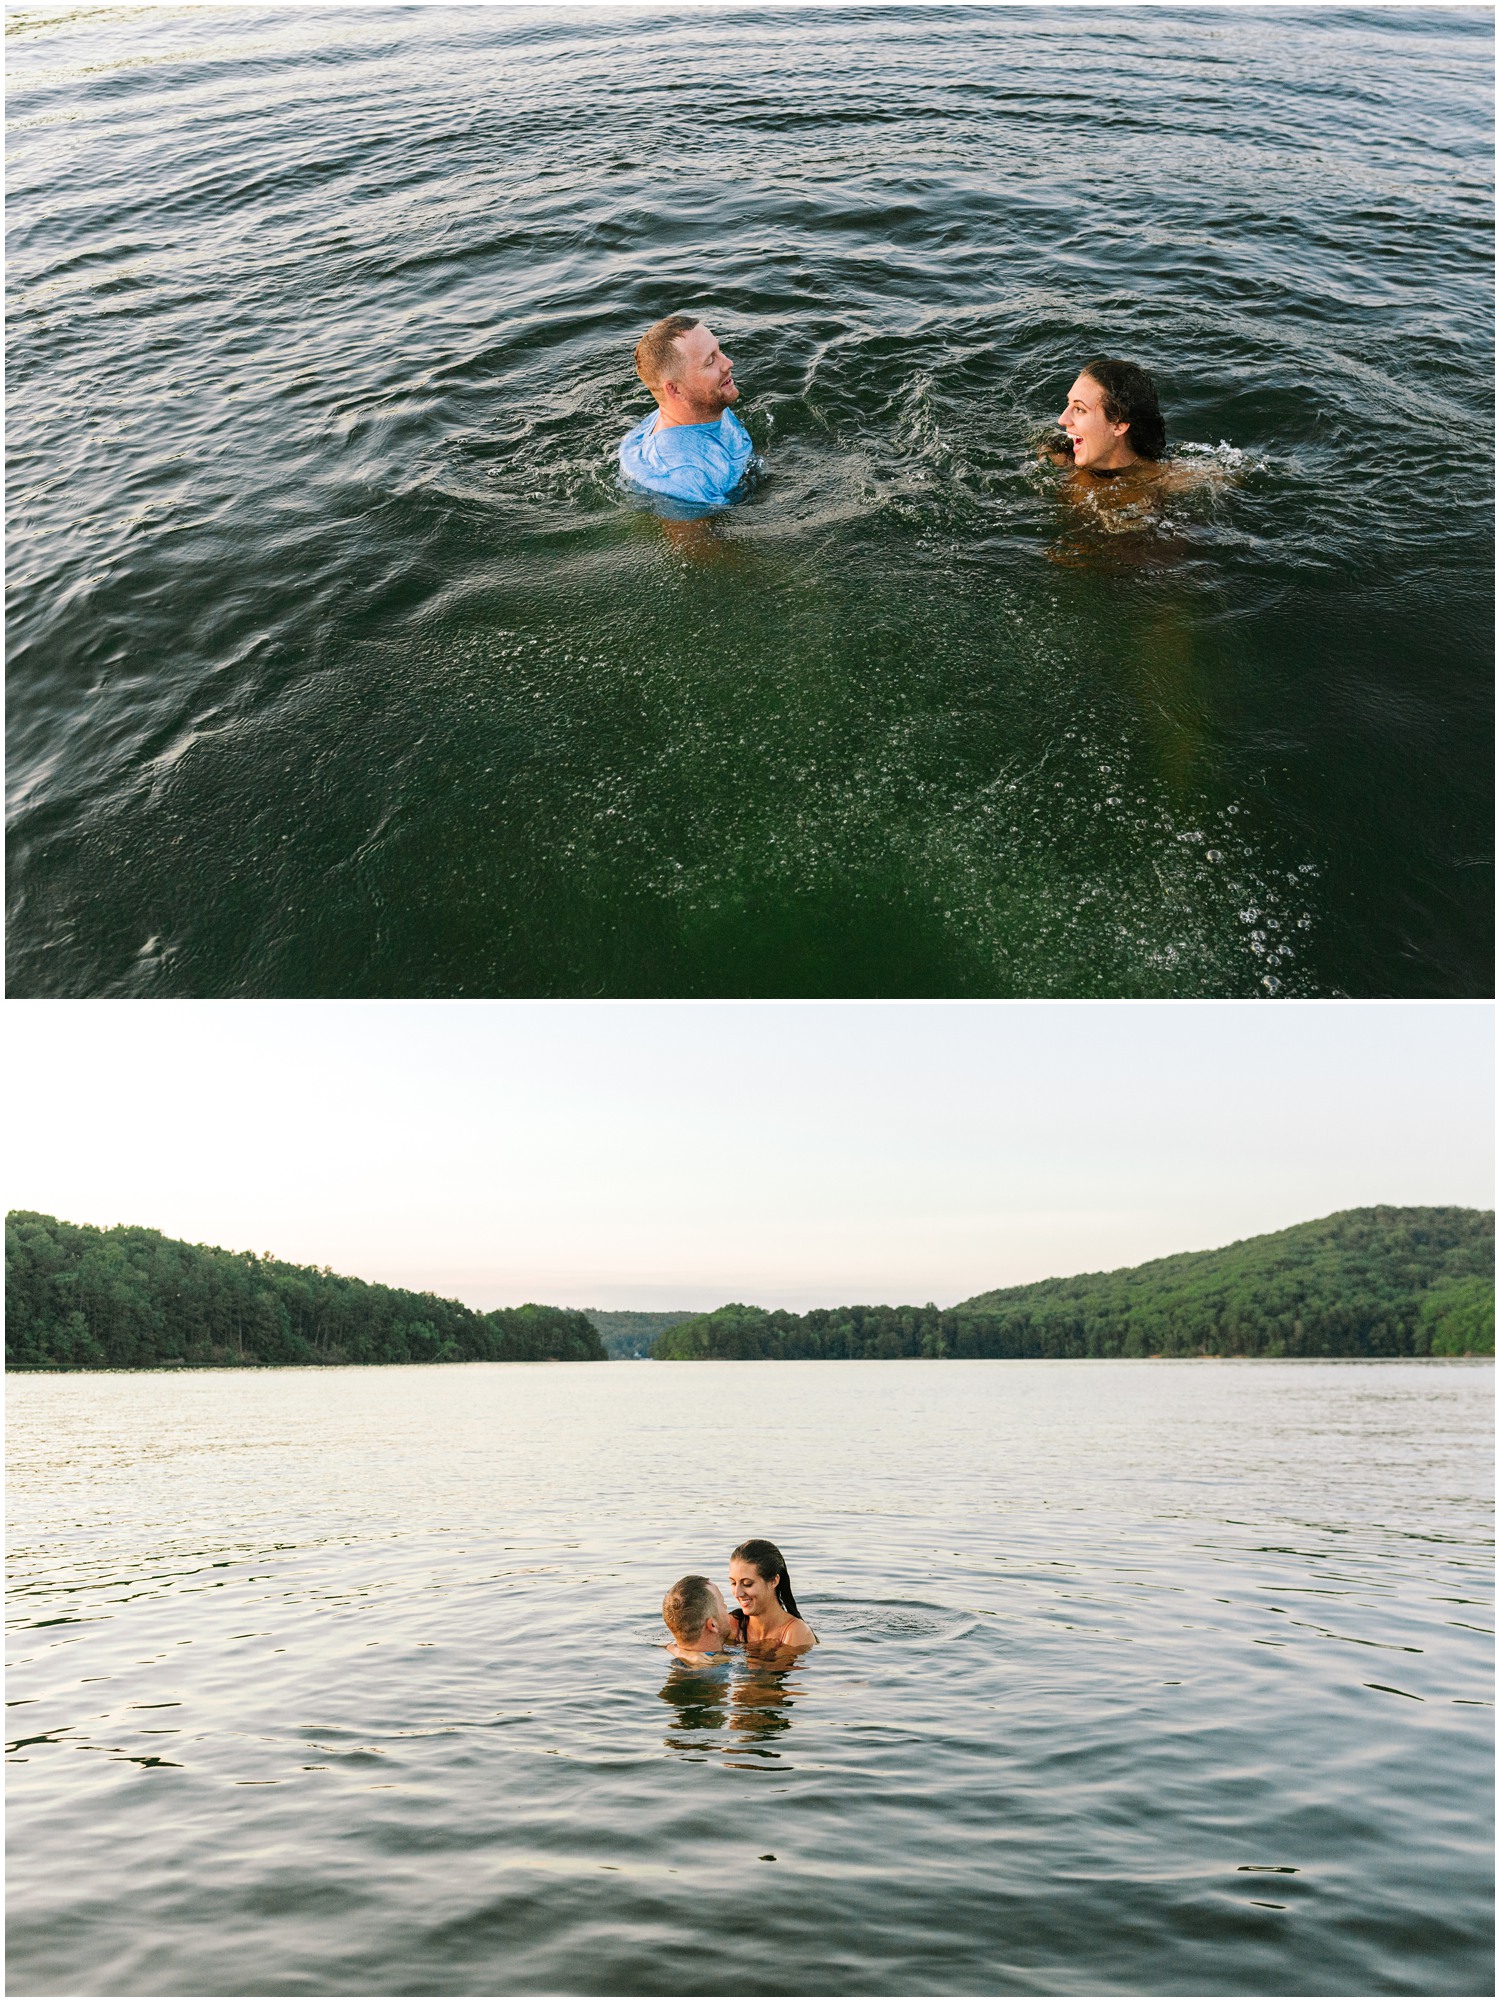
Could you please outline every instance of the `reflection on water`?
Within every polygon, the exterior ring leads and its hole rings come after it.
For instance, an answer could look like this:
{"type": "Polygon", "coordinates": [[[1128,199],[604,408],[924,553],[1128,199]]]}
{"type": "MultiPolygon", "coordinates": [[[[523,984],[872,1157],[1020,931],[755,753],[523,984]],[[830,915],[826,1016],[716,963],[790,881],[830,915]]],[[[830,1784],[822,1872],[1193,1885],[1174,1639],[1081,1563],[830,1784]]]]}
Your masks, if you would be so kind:
{"type": "Polygon", "coordinates": [[[676,1714],[676,1727],[664,1740],[668,1748],[700,1759],[713,1749],[712,1736],[722,1732],[726,1724],[730,1667],[728,1660],[708,1666],[693,1666],[674,1660],[659,1694],[676,1714]],[[704,1734],[711,1734],[707,1743],[704,1734]]]}
{"type": "Polygon", "coordinates": [[[675,1662],[660,1693],[676,1714],[677,1728],[664,1739],[669,1749],[697,1758],[721,1754],[770,1758],[778,1754],[764,1748],[790,1730],[801,1662],[796,1658],[761,1657],[738,1650],[723,1662],[702,1668],[675,1662]]]}
{"type": "Polygon", "coordinates": [[[801,1685],[798,1665],[750,1655],[731,1689],[729,1721],[733,1749],[740,1754],[772,1759],[781,1755],[771,1745],[791,1728],[791,1712],[801,1685]]]}

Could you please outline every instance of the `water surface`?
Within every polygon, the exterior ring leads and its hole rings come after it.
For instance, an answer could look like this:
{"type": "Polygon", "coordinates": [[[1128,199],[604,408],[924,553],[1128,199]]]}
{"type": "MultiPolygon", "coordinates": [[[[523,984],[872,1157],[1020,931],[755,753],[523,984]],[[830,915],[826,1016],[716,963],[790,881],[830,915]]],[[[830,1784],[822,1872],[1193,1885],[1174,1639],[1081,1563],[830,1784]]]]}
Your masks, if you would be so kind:
{"type": "Polygon", "coordinates": [[[619,10],[110,8],[16,15],[9,30],[10,990],[22,994],[1488,994],[1491,990],[1492,23],[1472,10],[619,10]],[[684,539],[618,489],[614,445],[646,406],[629,354],[649,321],[682,306],[706,314],[736,361],[762,479],[720,526],[684,539]],[[1105,349],[1153,367],[1177,447],[1212,478],[1135,523],[1074,506],[1032,452],[1082,360],[1105,349]]]}
{"type": "Polygon", "coordinates": [[[1492,1366],[1486,1364],[914,1363],[534,1365],[10,1377],[9,1976],[13,1992],[141,1994],[879,1993],[1492,1994],[1492,1366]],[[665,1586],[689,1568],[724,1578],[734,1542],[773,1535],[822,1644],[789,1671],[671,1667],[655,1615],[665,1586]]]}

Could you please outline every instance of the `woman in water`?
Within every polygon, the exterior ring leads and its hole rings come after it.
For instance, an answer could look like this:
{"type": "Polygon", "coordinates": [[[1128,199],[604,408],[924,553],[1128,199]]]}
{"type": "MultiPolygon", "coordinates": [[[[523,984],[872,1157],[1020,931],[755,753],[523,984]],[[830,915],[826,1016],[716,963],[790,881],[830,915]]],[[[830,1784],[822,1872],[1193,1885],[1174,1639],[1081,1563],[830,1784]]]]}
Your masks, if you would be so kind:
{"type": "Polygon", "coordinates": [[[1153,381],[1144,369],[1125,361],[1100,359],[1085,364],[1069,391],[1068,404],[1058,421],[1063,436],[1049,446],[1053,456],[1099,478],[1112,478],[1131,469],[1157,466],[1165,455],[1165,430],[1153,381]]]}
{"type": "Polygon", "coordinates": [[[730,1558],[730,1583],[738,1607],[733,1616],[741,1641],[754,1650],[802,1649],[816,1644],[817,1636],[800,1616],[784,1559],[775,1545],[763,1539],[751,1539],[736,1547],[730,1558]]]}
{"type": "Polygon", "coordinates": [[[1089,501],[1097,515],[1118,512],[1128,521],[1138,513],[1141,503],[1156,496],[1213,482],[1218,470],[1167,457],[1165,428],[1153,379],[1142,367],[1126,361],[1101,358],[1086,363],[1069,390],[1067,407],[1058,419],[1059,430],[1041,447],[1041,455],[1072,469],[1074,498],[1089,501]]]}

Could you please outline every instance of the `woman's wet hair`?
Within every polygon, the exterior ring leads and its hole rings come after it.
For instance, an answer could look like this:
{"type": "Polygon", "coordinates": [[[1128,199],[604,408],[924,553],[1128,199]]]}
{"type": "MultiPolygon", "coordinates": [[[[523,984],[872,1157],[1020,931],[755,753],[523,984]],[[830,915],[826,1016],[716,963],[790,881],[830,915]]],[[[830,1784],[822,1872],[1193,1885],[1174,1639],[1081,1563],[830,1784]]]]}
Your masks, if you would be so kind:
{"type": "Polygon", "coordinates": [[[1166,448],[1165,429],[1153,380],[1143,368],[1126,361],[1101,358],[1087,362],[1080,371],[1098,384],[1104,393],[1104,414],[1110,423],[1128,423],[1127,442],[1138,457],[1154,461],[1163,458],[1166,448]]]}
{"type": "Polygon", "coordinates": [[[801,1617],[782,1554],[774,1544],[764,1539],[750,1539],[735,1548],[731,1554],[731,1559],[737,1559],[753,1565],[760,1577],[768,1583],[774,1578],[778,1581],[775,1587],[775,1594],[782,1607],[794,1618],[801,1617]]]}

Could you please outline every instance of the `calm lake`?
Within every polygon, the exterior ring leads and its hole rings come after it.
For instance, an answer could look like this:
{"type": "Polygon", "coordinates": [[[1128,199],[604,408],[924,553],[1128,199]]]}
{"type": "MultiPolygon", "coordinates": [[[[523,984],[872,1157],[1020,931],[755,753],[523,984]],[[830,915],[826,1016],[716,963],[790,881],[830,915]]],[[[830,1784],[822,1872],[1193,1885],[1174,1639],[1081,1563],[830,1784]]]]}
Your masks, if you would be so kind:
{"type": "Polygon", "coordinates": [[[92,1994],[893,1993],[1492,1994],[1492,1364],[918,1363],[533,1365],[10,1377],[9,1974],[11,1992],[92,1994]],[[664,1586],[690,1568],[724,1579],[731,1545],[751,1533],[776,1538],[821,1645],[789,1671],[671,1667],[656,1616],[664,1586]]]}
{"type": "Polygon", "coordinates": [[[1483,11],[310,9],[23,10],[8,22],[9,990],[20,995],[1482,995],[1491,992],[1492,22],[1483,11]],[[685,543],[617,485],[615,444],[648,406],[630,352],[649,321],[681,306],[704,313],[733,358],[763,472],[749,500],[685,543]],[[1144,518],[1074,503],[1034,453],[1081,362],[1103,350],[1146,362],[1198,487],[1144,518]]]}

